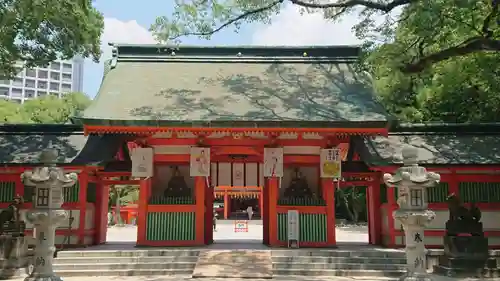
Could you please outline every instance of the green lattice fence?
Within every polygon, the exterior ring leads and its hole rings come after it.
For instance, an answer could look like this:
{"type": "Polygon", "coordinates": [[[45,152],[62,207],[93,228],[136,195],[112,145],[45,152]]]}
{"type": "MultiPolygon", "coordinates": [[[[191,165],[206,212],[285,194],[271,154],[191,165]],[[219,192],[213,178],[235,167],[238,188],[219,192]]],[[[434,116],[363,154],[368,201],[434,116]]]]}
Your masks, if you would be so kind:
{"type": "MultiPolygon", "coordinates": [[[[79,182],[78,182],[73,186],[69,187],[65,187],[63,190],[64,202],[70,202],[74,203],[79,201],[79,188],[80,190],[79,182]]],[[[23,197],[25,202],[33,202],[34,187],[29,186],[25,186],[24,189],[24,193],[23,197]]]]}
{"type": "Polygon", "coordinates": [[[461,201],[465,203],[495,203],[500,202],[500,183],[468,182],[460,182],[459,185],[459,196],[461,201]]]}
{"type": "MultiPolygon", "coordinates": [[[[448,183],[444,182],[440,182],[439,184],[433,187],[427,189],[428,193],[428,203],[441,203],[445,202],[449,192],[449,187],[448,183]]],[[[388,189],[386,185],[381,183],[380,188],[381,203],[388,203],[387,197],[387,193],[388,189]]],[[[395,187],[394,192],[395,200],[397,200],[398,195],[398,191],[395,187]]]]}
{"type": "MultiPolygon", "coordinates": [[[[326,214],[304,214],[300,213],[299,216],[299,226],[300,230],[299,233],[300,241],[307,242],[326,242],[327,236],[327,219],[326,214]]],[[[287,227],[288,223],[287,220],[287,213],[278,213],[278,241],[287,241],[287,234],[288,236],[287,227]]]]}
{"type": "Polygon", "coordinates": [[[278,205],[283,206],[326,206],[326,202],[321,198],[295,198],[291,197],[293,198],[280,198],[278,201],[278,205]]]}
{"type": "Polygon", "coordinates": [[[433,187],[427,189],[428,199],[428,203],[442,203],[446,202],[446,198],[448,197],[449,193],[449,186],[447,182],[440,182],[439,184],[433,187]]]}
{"type": "Polygon", "coordinates": [[[4,182],[0,182],[0,203],[9,203],[13,201],[15,194],[15,190],[16,182],[12,181],[6,181],[4,182]]]}
{"type": "Polygon", "coordinates": [[[152,241],[182,241],[195,240],[195,212],[151,212],[147,214],[146,231],[146,239],[152,241]]]}
{"type": "Polygon", "coordinates": [[[152,196],[149,200],[149,204],[152,205],[192,205],[196,203],[196,202],[195,198],[191,197],[172,197],[156,196],[152,196]]]}
{"type": "Polygon", "coordinates": [[[64,202],[67,203],[74,203],[79,201],[79,194],[80,186],[78,181],[76,184],[70,187],[65,187],[63,190],[64,202]]]}

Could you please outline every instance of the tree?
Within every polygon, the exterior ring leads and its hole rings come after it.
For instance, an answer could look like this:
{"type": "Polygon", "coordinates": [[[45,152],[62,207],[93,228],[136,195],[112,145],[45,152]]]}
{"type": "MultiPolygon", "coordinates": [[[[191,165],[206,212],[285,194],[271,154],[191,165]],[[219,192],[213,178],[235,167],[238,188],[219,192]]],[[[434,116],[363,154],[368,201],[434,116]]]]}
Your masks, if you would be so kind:
{"type": "Polygon", "coordinates": [[[0,99],[0,123],[25,123],[28,121],[25,115],[23,114],[21,104],[9,101],[10,100],[0,99]]]}
{"type": "Polygon", "coordinates": [[[27,117],[32,123],[41,123],[46,124],[50,123],[63,124],[68,122],[72,116],[77,116],[89,105],[91,101],[89,97],[82,93],[76,92],[65,94],[61,99],[54,96],[46,96],[39,98],[26,101],[22,106],[23,115],[27,117]]]}
{"type": "Polygon", "coordinates": [[[444,0],[331,0],[327,1],[307,0],[263,0],[259,1],[247,0],[232,1],[228,0],[219,0],[207,1],[193,0],[191,1],[177,1],[172,15],[158,17],[150,29],[160,41],[176,41],[185,36],[195,36],[206,38],[225,28],[232,27],[238,29],[243,22],[268,22],[272,15],[280,12],[284,5],[291,4],[300,8],[305,12],[323,12],[326,19],[336,20],[350,14],[358,14],[360,18],[355,30],[358,37],[364,40],[368,49],[381,44],[394,41],[394,44],[407,47],[403,53],[398,53],[391,59],[402,72],[409,73],[417,73],[432,65],[451,58],[468,56],[475,53],[500,52],[500,0],[462,0],[458,1],[444,0]],[[399,28],[398,32],[407,34],[406,41],[400,42],[396,35],[395,26],[405,25],[404,29],[399,28]],[[402,10],[402,14],[395,20],[390,13],[397,9],[402,10]],[[460,31],[461,37],[454,36],[454,31],[460,31]],[[441,42],[439,49],[433,42],[441,42]]]}
{"type": "Polygon", "coordinates": [[[17,73],[15,66],[16,62],[24,62],[26,68],[46,65],[57,58],[68,59],[80,54],[85,58],[90,57],[97,62],[101,56],[100,37],[104,27],[103,15],[92,7],[92,0],[1,0],[0,5],[0,78],[6,79],[14,77],[17,73]]]}
{"type": "MultiPolygon", "coordinates": [[[[428,121],[461,122],[483,122],[500,121],[500,71],[497,66],[500,62],[500,52],[477,52],[462,56],[457,56],[452,59],[433,62],[433,66],[423,69],[418,63],[407,67],[416,67],[417,72],[405,73],[400,71],[401,61],[407,61],[421,53],[427,53],[445,49],[457,42],[469,40],[471,26],[465,24],[468,20],[482,17],[480,7],[476,6],[472,9],[462,9],[463,14],[457,14],[457,9],[451,8],[447,9],[443,6],[433,7],[443,1],[429,2],[429,11],[440,11],[441,17],[436,19],[432,13],[430,17],[421,19],[423,13],[411,13],[406,10],[400,16],[406,20],[400,22],[393,30],[394,40],[371,49],[367,55],[365,61],[366,70],[372,74],[376,91],[387,110],[397,116],[402,120],[415,122],[428,121]],[[430,22],[426,28],[422,22],[430,22]],[[439,30],[430,27],[440,26],[439,30]]],[[[477,1],[473,4],[481,3],[477,1]]]]}
{"type": "MultiPolygon", "coordinates": [[[[115,207],[115,222],[119,225],[123,225],[120,214],[120,208],[122,204],[122,200],[126,197],[132,198],[138,196],[133,196],[138,194],[138,187],[129,185],[113,185],[110,189],[108,207],[110,211],[112,207],[115,207]]],[[[133,199],[138,199],[137,197],[133,199]]]]}

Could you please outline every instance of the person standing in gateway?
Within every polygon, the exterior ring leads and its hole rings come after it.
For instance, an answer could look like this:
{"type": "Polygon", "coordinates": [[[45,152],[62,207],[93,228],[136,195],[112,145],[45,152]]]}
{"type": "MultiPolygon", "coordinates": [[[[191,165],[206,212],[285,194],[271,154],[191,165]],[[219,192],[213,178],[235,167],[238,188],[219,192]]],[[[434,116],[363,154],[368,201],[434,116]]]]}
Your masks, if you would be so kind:
{"type": "Polygon", "coordinates": [[[253,214],[253,210],[252,206],[248,206],[247,210],[245,211],[247,211],[248,219],[251,220],[252,220],[253,214]]]}

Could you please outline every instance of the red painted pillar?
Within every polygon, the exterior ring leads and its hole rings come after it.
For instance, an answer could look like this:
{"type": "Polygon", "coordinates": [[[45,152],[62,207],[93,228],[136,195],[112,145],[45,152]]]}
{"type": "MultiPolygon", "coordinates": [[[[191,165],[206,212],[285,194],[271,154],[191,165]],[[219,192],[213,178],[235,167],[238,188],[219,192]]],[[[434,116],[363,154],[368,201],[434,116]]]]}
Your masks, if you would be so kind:
{"type": "Polygon", "coordinates": [[[269,198],[268,205],[268,218],[269,240],[269,246],[278,246],[278,238],[277,205],[278,196],[279,182],[279,178],[275,177],[271,177],[267,179],[268,183],[267,187],[268,189],[268,194],[269,198]]]}
{"type": "Polygon", "coordinates": [[[387,187],[387,199],[388,203],[387,214],[389,233],[389,242],[388,247],[394,247],[396,243],[396,237],[395,220],[393,216],[394,211],[398,209],[395,197],[396,195],[395,191],[396,192],[394,187],[387,187]]]}
{"type": "Polygon", "coordinates": [[[79,214],[78,239],[78,245],[85,245],[85,238],[86,218],[87,200],[88,178],[88,173],[85,169],[78,175],[79,187],[79,200],[78,204],[79,214]]]}
{"type": "Polygon", "coordinates": [[[208,245],[213,243],[213,216],[214,196],[214,192],[213,188],[212,188],[206,184],[205,185],[205,199],[204,218],[204,239],[203,243],[208,245]]]}
{"type": "Polygon", "coordinates": [[[109,191],[109,186],[103,184],[98,180],[96,190],[96,197],[95,220],[95,235],[94,244],[99,245],[97,244],[102,244],[106,242],[107,231],[108,221],[108,213],[109,191]]]}
{"type": "Polygon", "coordinates": [[[140,180],[139,193],[137,221],[137,240],[136,244],[139,246],[142,245],[146,245],[147,241],[146,231],[147,229],[147,216],[148,208],[149,192],[151,189],[151,178],[149,178],[140,180]]]}
{"type": "Polygon", "coordinates": [[[336,246],[335,222],[335,184],[332,178],[321,178],[323,198],[326,204],[327,226],[327,244],[330,248],[336,246]]]}
{"type": "Polygon", "coordinates": [[[377,175],[371,185],[367,187],[368,212],[369,228],[369,243],[375,245],[381,245],[382,241],[381,227],[382,221],[381,212],[380,189],[380,177],[381,176],[377,175]]]}
{"type": "Polygon", "coordinates": [[[206,212],[211,212],[211,209],[207,210],[205,194],[206,190],[206,181],[205,177],[194,177],[195,181],[194,185],[195,191],[196,204],[195,225],[195,245],[201,245],[205,244],[205,230],[206,216],[206,212]]]}
{"type": "Polygon", "coordinates": [[[263,191],[261,187],[260,189],[258,197],[259,195],[259,212],[262,220],[263,214],[263,191]]]}
{"type": "Polygon", "coordinates": [[[225,190],[224,193],[224,219],[228,219],[229,215],[229,196],[227,192],[227,190],[225,190]]]}
{"type": "Polygon", "coordinates": [[[459,183],[458,178],[455,171],[453,171],[450,176],[449,178],[448,185],[448,193],[449,195],[454,194],[460,197],[459,190],[459,183]]]}

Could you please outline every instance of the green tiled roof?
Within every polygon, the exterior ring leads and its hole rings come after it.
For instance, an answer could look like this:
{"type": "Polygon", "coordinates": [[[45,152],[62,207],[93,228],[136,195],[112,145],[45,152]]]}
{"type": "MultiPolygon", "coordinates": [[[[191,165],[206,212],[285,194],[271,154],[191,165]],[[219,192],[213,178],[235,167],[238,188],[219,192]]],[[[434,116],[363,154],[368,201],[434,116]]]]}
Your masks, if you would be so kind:
{"type": "Polygon", "coordinates": [[[388,137],[368,137],[364,139],[364,145],[362,154],[362,158],[372,166],[379,166],[397,164],[402,164],[401,152],[404,145],[411,145],[417,148],[419,152],[418,159],[420,164],[444,165],[487,165],[500,164],[500,124],[482,124],[478,126],[474,125],[461,124],[451,125],[447,124],[429,125],[418,125],[405,125],[393,128],[388,137]]]}
{"type": "Polygon", "coordinates": [[[359,51],[357,47],[183,47],[172,49],[162,46],[133,46],[125,45],[116,47],[113,60],[110,64],[94,102],[84,113],[81,121],[86,124],[121,125],[162,125],[185,123],[198,126],[217,126],[217,122],[232,126],[248,126],[248,122],[255,122],[254,126],[260,126],[267,121],[293,122],[294,127],[314,126],[312,122],[328,122],[320,127],[342,122],[355,122],[369,127],[369,122],[385,122],[387,117],[383,107],[375,100],[369,76],[355,71],[355,63],[359,51]]]}
{"type": "Polygon", "coordinates": [[[83,134],[83,128],[72,125],[6,125],[0,127],[0,163],[5,164],[38,164],[38,156],[43,149],[51,147],[57,149],[59,153],[59,163],[64,164],[70,163],[80,152],[85,145],[87,138],[83,134]]]}

